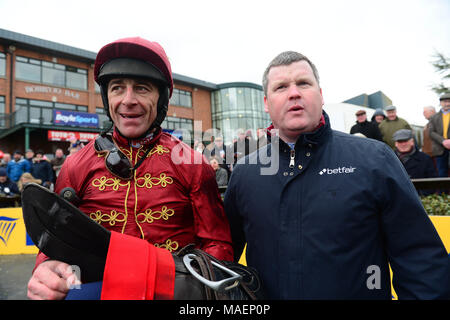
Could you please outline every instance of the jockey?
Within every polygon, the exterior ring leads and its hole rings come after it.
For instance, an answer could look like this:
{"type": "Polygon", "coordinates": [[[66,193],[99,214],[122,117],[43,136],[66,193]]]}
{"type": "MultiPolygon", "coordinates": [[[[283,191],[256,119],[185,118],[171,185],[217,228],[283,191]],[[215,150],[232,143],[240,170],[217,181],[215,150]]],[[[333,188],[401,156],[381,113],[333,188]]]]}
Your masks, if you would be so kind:
{"type": "MultiPolygon", "coordinates": [[[[127,235],[119,239],[129,239],[131,244],[137,243],[133,239],[146,240],[149,245],[175,252],[192,243],[198,248],[221,260],[233,260],[229,227],[215,179],[215,174],[204,158],[178,139],[162,131],[161,125],[166,115],[173,88],[173,81],[170,63],[163,49],[159,44],[138,37],[118,40],[103,47],[97,55],[94,70],[94,77],[100,88],[105,111],[113,124],[113,133],[104,132],[75,154],[67,158],[56,181],[55,193],[69,187],[76,191],[79,209],[92,219],[115,234],[127,235]]],[[[50,259],[41,252],[37,256],[36,266],[28,285],[28,297],[32,299],[63,299],[67,293],[66,276],[67,264],[50,259]]],[[[139,251],[133,256],[128,256],[122,260],[139,259],[139,251]]],[[[119,261],[123,251],[118,250],[114,255],[119,261]]],[[[144,242],[139,240],[138,248],[144,242]]]]}

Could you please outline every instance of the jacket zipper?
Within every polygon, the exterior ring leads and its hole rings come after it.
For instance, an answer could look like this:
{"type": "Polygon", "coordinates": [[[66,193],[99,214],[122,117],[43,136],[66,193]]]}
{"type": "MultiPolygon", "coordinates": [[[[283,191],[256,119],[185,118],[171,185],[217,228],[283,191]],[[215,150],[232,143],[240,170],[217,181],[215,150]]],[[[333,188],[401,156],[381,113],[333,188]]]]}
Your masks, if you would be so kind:
{"type": "Polygon", "coordinates": [[[295,151],[296,150],[292,149],[290,151],[290,159],[289,168],[293,169],[295,165],[295,151]]]}

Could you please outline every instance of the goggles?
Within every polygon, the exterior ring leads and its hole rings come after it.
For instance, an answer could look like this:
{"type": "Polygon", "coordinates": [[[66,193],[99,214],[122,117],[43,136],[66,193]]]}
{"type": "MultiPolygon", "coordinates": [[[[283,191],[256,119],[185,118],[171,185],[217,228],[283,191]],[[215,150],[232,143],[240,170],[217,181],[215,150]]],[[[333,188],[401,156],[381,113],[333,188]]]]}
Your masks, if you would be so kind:
{"type": "Polygon", "coordinates": [[[131,164],[127,156],[121,151],[118,148],[114,143],[111,135],[105,134],[100,134],[96,139],[94,144],[94,148],[97,153],[105,156],[105,165],[109,172],[116,176],[125,180],[131,179],[133,175],[133,171],[135,170],[131,164]]]}

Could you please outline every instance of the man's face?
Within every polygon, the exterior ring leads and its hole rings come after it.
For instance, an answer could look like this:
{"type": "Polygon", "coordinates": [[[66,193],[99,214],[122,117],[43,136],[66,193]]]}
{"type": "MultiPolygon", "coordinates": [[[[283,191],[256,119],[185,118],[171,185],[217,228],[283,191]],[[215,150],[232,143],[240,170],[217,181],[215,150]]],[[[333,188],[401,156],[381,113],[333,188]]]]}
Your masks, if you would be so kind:
{"type": "Polygon", "coordinates": [[[414,139],[411,139],[407,140],[400,140],[395,142],[395,145],[399,152],[403,153],[407,153],[411,151],[414,145],[414,139]]]}
{"type": "Polygon", "coordinates": [[[211,167],[215,170],[217,170],[219,166],[218,161],[215,159],[211,159],[210,162],[211,167]]]}
{"type": "Polygon", "coordinates": [[[377,115],[376,117],[375,115],[375,120],[377,123],[381,123],[384,119],[384,116],[382,115],[377,115]]]}
{"type": "Polygon", "coordinates": [[[286,66],[282,66],[272,67],[268,74],[267,96],[264,96],[265,112],[269,113],[275,129],[278,129],[280,137],[287,142],[294,142],[301,133],[312,132],[318,126],[321,116],[323,103],[322,91],[315,78],[311,66],[305,61],[298,61],[286,66]]]}
{"type": "Polygon", "coordinates": [[[57,149],[55,152],[55,157],[57,158],[61,158],[65,155],[64,154],[62,149],[57,149]]]}
{"type": "Polygon", "coordinates": [[[133,79],[125,78],[117,78],[110,81],[108,85],[108,92],[109,110],[113,123],[122,134],[128,138],[138,138],[146,132],[155,119],[157,114],[157,104],[159,97],[158,87],[148,80],[133,79]]]}
{"type": "Polygon", "coordinates": [[[13,157],[16,162],[20,160],[22,156],[21,154],[15,153],[13,156],[13,157]]]}
{"type": "Polygon", "coordinates": [[[223,139],[221,138],[216,138],[214,141],[216,146],[220,148],[221,147],[223,146],[223,139]]]}
{"type": "Polygon", "coordinates": [[[426,119],[429,120],[435,113],[436,112],[432,109],[428,108],[424,108],[423,110],[423,114],[426,119]]]}
{"type": "Polygon", "coordinates": [[[0,183],[5,183],[7,180],[7,176],[0,176],[0,183]]]}
{"type": "Polygon", "coordinates": [[[397,115],[396,114],[396,110],[388,110],[390,111],[386,111],[387,117],[388,119],[392,121],[396,119],[397,115]]]}
{"type": "Polygon", "coordinates": [[[365,114],[360,114],[356,116],[356,118],[359,123],[362,123],[366,121],[367,117],[368,116],[364,113],[365,114]]]}
{"type": "Polygon", "coordinates": [[[450,99],[443,99],[445,100],[441,100],[440,103],[440,104],[444,110],[450,110],[450,99]]]}

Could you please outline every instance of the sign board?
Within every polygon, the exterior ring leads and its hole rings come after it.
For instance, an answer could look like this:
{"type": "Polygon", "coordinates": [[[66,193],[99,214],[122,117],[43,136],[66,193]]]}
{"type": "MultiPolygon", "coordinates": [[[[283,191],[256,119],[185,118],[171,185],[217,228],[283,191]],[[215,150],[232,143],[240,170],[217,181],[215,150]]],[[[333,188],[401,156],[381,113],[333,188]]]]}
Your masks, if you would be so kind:
{"type": "Polygon", "coordinates": [[[37,254],[39,250],[34,244],[26,232],[26,231],[21,208],[2,208],[0,211],[0,255],[5,254],[37,254]]]}
{"type": "Polygon", "coordinates": [[[99,128],[99,118],[97,114],[88,113],[69,110],[59,110],[55,109],[53,112],[53,120],[54,124],[66,126],[92,127],[99,128]]]}
{"type": "Polygon", "coordinates": [[[95,139],[98,135],[98,133],[85,132],[67,131],[48,130],[48,140],[51,141],[66,141],[71,142],[69,141],[73,138],[82,142],[88,142],[95,139]]]}

